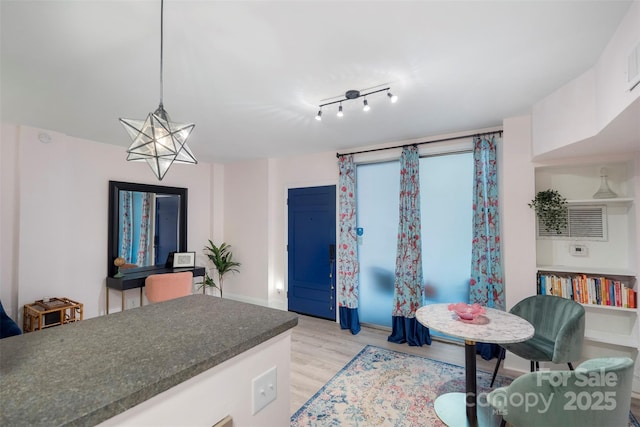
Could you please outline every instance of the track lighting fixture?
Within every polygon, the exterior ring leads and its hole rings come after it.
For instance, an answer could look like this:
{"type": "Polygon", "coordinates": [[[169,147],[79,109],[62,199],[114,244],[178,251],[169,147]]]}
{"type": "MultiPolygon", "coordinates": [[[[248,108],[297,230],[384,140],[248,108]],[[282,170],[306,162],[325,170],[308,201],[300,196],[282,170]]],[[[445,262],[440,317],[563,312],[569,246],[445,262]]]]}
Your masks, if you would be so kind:
{"type": "Polygon", "coordinates": [[[346,91],[344,97],[336,100],[319,105],[319,110],[315,118],[319,121],[321,120],[322,111],[323,107],[335,104],[339,104],[337,115],[337,117],[342,117],[344,116],[342,103],[346,101],[357,99],[363,97],[363,111],[367,112],[371,109],[366,96],[386,91],[391,103],[397,103],[398,97],[390,92],[390,87],[386,87],[364,93],[357,90],[350,90],[346,91]]]}

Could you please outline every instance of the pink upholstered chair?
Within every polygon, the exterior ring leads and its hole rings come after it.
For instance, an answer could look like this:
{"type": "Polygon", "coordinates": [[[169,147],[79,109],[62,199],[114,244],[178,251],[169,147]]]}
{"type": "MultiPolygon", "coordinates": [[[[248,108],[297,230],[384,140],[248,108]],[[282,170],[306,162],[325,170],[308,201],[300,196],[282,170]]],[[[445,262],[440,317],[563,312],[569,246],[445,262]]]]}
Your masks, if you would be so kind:
{"type": "Polygon", "coordinates": [[[149,275],[145,280],[145,291],[147,298],[150,302],[159,302],[186,296],[192,294],[192,288],[193,276],[192,272],[180,272],[178,273],[172,273],[149,275]]]}

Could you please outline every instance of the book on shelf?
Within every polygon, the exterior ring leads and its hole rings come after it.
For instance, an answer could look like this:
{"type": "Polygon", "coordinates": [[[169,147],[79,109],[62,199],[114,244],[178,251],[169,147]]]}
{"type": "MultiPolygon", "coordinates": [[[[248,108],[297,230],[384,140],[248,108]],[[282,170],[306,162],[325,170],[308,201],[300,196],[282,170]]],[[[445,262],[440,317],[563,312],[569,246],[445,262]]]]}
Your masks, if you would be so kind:
{"type": "Polygon", "coordinates": [[[637,292],[622,281],[602,276],[592,276],[584,274],[566,274],[546,273],[538,272],[537,277],[537,293],[544,295],[553,295],[574,300],[575,301],[584,304],[619,307],[624,308],[637,308],[637,292]]]}

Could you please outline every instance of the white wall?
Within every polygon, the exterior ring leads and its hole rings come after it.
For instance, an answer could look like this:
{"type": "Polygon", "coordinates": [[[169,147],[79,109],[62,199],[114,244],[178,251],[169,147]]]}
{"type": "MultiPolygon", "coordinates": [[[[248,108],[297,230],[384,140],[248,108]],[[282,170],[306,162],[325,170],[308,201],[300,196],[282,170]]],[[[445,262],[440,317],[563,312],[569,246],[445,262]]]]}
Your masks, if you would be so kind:
{"type": "Polygon", "coordinates": [[[632,4],[615,33],[605,48],[594,67],[537,103],[532,107],[533,125],[533,155],[535,156],[594,136],[601,131],[636,100],[640,98],[640,88],[630,92],[627,81],[627,59],[632,50],[640,41],[640,0],[636,0],[632,4]]]}
{"type": "MultiPolygon", "coordinates": [[[[536,265],[535,214],[527,205],[535,195],[535,181],[534,168],[531,162],[531,116],[521,116],[504,120],[503,142],[500,148],[499,167],[499,182],[501,194],[501,233],[506,306],[507,310],[511,309],[517,302],[536,293],[536,265]]],[[[528,362],[511,354],[504,362],[506,368],[524,371],[528,371],[528,362]]]]}
{"type": "MultiPolygon", "coordinates": [[[[250,303],[268,306],[267,284],[268,270],[268,172],[268,160],[256,160],[225,165],[224,182],[224,242],[231,245],[235,260],[241,263],[238,273],[233,273],[225,276],[224,285],[224,296],[250,303]]],[[[217,240],[216,244],[223,243],[217,240]]]]}
{"type": "Polygon", "coordinates": [[[519,301],[536,293],[536,258],[535,213],[527,204],[535,197],[535,184],[534,167],[531,161],[531,116],[521,116],[504,120],[503,143],[501,147],[499,186],[501,190],[501,223],[503,258],[503,271],[506,289],[506,305],[507,311],[519,301]]]}
{"type": "MultiPolygon", "coordinates": [[[[107,273],[107,242],[108,180],[158,184],[147,163],[125,162],[125,150],[121,147],[74,138],[58,133],[22,126],[2,124],[2,203],[1,207],[3,243],[1,294],[9,312],[20,323],[21,307],[45,296],[66,297],[84,303],[84,318],[99,316],[105,312],[105,280],[107,273]],[[38,137],[43,132],[51,136],[51,143],[41,143],[38,137]],[[11,165],[5,170],[5,164],[11,165]]],[[[211,199],[212,171],[216,167],[206,163],[195,165],[174,165],[160,185],[188,187],[188,249],[198,252],[198,264],[203,261],[201,249],[211,235],[213,219],[211,199]]],[[[112,310],[119,310],[120,302],[119,293],[111,291],[112,310]]],[[[127,297],[137,298],[137,291],[128,291],[127,297]]]]}
{"type": "MultiPolygon", "coordinates": [[[[635,207],[635,228],[632,232],[635,237],[635,264],[636,272],[640,270],[640,204],[636,198],[635,207]]],[[[640,153],[635,157],[634,172],[634,176],[631,182],[632,187],[631,191],[633,191],[636,196],[640,195],[640,153]]],[[[637,358],[634,371],[634,380],[633,389],[637,398],[640,393],[640,364],[637,358]]],[[[636,277],[637,282],[636,291],[640,288],[640,280],[636,277]]],[[[631,262],[633,266],[633,260],[631,262]]]]}
{"type": "Polygon", "coordinates": [[[627,73],[628,57],[634,47],[640,43],[640,0],[635,0],[601,55],[594,69],[596,74],[596,85],[595,89],[597,120],[602,129],[608,124],[636,99],[640,99],[640,88],[636,88],[633,92],[629,91],[628,77],[627,73]]]}
{"type": "Polygon", "coordinates": [[[594,70],[589,70],[537,103],[533,107],[533,154],[537,155],[595,135],[600,129],[596,119],[595,74],[594,70]]]}
{"type": "Polygon", "coordinates": [[[18,128],[14,126],[2,126],[0,136],[0,236],[0,299],[9,316],[16,320],[18,315],[18,271],[17,267],[18,259],[19,238],[18,229],[19,219],[18,176],[17,153],[18,147],[16,143],[18,136],[18,128]]]}

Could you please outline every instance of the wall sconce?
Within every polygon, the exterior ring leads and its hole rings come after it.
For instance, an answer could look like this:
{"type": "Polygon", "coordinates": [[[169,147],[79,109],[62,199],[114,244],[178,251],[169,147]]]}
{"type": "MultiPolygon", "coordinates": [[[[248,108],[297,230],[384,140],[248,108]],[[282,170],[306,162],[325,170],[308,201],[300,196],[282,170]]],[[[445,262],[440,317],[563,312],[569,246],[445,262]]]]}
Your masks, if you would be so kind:
{"type": "Polygon", "coordinates": [[[363,111],[366,112],[371,110],[371,108],[366,97],[370,95],[386,91],[391,103],[397,103],[398,97],[390,92],[390,87],[384,87],[386,88],[379,89],[364,93],[357,90],[349,90],[345,93],[344,98],[322,104],[319,105],[319,109],[315,118],[316,120],[321,121],[322,117],[323,108],[330,105],[339,104],[337,115],[337,117],[342,117],[344,116],[342,104],[344,102],[354,100],[363,97],[363,111]]]}

